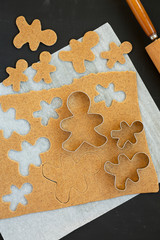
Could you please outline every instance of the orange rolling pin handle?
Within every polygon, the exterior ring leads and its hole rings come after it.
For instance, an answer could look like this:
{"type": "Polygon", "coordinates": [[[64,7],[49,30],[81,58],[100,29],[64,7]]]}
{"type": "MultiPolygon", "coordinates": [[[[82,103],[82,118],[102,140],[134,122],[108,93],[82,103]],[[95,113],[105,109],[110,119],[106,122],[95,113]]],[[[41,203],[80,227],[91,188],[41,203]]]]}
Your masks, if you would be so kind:
{"type": "Polygon", "coordinates": [[[148,37],[150,37],[151,40],[155,40],[158,37],[157,34],[156,30],[153,25],[150,19],[141,2],[139,1],[141,0],[126,0],[126,1],[131,9],[134,15],[144,31],[148,37]]]}

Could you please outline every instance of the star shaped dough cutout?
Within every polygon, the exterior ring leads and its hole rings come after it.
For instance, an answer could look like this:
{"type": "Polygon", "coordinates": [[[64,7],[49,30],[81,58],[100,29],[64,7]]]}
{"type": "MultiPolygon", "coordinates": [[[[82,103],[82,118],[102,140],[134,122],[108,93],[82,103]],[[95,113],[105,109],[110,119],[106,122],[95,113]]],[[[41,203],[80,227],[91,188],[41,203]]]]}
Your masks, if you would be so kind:
{"type": "Polygon", "coordinates": [[[109,46],[110,46],[110,50],[108,51],[101,52],[101,57],[108,60],[107,63],[108,68],[112,69],[114,65],[117,61],[122,64],[126,63],[125,62],[125,59],[123,55],[128,53],[131,52],[132,48],[132,47],[131,43],[130,43],[126,41],[124,42],[119,46],[115,45],[117,44],[113,42],[111,42],[109,46]]]}

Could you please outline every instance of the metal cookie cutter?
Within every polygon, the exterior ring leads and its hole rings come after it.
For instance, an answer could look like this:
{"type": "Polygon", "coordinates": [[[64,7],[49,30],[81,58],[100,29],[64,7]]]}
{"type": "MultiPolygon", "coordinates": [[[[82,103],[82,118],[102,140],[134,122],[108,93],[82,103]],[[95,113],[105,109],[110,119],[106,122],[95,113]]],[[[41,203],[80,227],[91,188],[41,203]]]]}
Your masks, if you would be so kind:
{"type": "Polygon", "coordinates": [[[121,121],[120,124],[120,130],[112,130],[111,133],[111,137],[114,139],[118,139],[117,143],[117,147],[121,149],[123,149],[127,143],[128,141],[131,144],[136,144],[137,142],[136,134],[140,134],[143,130],[144,129],[143,124],[142,122],[138,120],[137,122],[137,120],[131,123],[133,124],[129,125],[126,121],[121,121]],[[127,140],[127,137],[130,137],[126,135],[126,139],[125,141],[120,140],[123,139],[125,136],[125,129],[123,128],[127,128],[127,131],[128,129],[130,135],[132,135],[132,141],[131,138],[127,140]],[[122,137],[120,136],[117,135],[122,135],[122,137]],[[122,141],[122,144],[119,143],[122,141]],[[137,131],[136,129],[137,127],[137,131]],[[131,132],[132,131],[134,132],[131,132]]]}
{"type": "Polygon", "coordinates": [[[105,162],[104,167],[105,172],[115,177],[114,183],[115,189],[122,191],[125,191],[126,189],[128,180],[129,180],[133,183],[137,183],[140,181],[139,170],[141,170],[147,168],[149,164],[149,159],[148,155],[142,152],[138,152],[131,158],[133,159],[129,159],[125,154],[119,154],[118,157],[118,163],[116,164],[109,161],[105,162]],[[131,169],[133,169],[133,173],[131,173],[131,169]],[[127,167],[125,166],[128,161],[127,167]]]}
{"type": "MultiPolygon", "coordinates": [[[[103,117],[101,114],[93,113],[89,113],[91,104],[91,101],[89,97],[85,92],[79,91],[75,91],[70,94],[67,100],[67,106],[69,110],[72,114],[72,116],[64,119],[60,122],[60,126],[62,130],[70,133],[70,136],[63,142],[62,147],[65,150],[71,152],[76,151],[85,143],[89,144],[91,146],[98,148],[104,146],[105,143],[106,145],[107,139],[108,141],[107,137],[97,131],[97,129],[104,121],[103,117]],[[73,135],[72,136],[72,131],[68,130],[67,130],[62,126],[66,120],[68,121],[73,119],[76,114],[75,114],[73,110],[70,109],[74,107],[72,107],[71,108],[70,103],[74,104],[75,107],[75,102],[71,97],[79,93],[80,95],[81,93],[81,97],[84,98],[83,100],[88,101],[88,106],[86,103],[82,103],[80,106],[81,110],[84,109],[84,113],[86,113],[91,116],[92,115],[99,116],[97,115],[101,116],[102,120],[102,122],[92,129],[97,133],[97,135],[101,136],[101,140],[102,144],[98,145],[95,145],[90,143],[84,139],[83,141],[79,141],[81,142],[78,147],[72,147],[75,149],[69,149],[65,148],[65,144],[73,135]],[[102,139],[103,138],[105,139],[102,139]]],[[[77,97],[77,101],[80,105],[80,97],[78,99],[77,97]]],[[[85,133],[89,135],[91,133],[89,132],[85,133]]],[[[75,110],[77,108],[73,109],[75,110]]],[[[83,117],[83,112],[82,115],[83,117]]],[[[83,129],[83,126],[82,127],[83,129]]]]}

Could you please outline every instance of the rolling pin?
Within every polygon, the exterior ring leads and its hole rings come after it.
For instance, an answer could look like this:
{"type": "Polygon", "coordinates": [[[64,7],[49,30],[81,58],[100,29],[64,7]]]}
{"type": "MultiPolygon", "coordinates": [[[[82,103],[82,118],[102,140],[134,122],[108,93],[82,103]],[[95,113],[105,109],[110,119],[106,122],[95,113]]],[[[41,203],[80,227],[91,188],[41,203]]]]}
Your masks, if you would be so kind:
{"type": "Polygon", "coordinates": [[[145,48],[152,61],[156,67],[160,74],[160,37],[159,39],[156,30],[153,25],[149,17],[142,4],[140,0],[126,0],[134,15],[139,23],[146,34],[153,42],[147,46],[145,48]]]}

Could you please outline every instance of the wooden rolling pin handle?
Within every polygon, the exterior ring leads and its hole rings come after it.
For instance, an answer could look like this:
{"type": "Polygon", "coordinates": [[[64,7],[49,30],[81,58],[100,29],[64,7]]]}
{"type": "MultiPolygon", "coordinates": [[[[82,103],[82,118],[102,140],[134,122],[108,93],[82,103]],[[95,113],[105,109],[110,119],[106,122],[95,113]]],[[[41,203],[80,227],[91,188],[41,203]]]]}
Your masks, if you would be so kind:
{"type": "Polygon", "coordinates": [[[150,37],[151,40],[156,40],[154,39],[158,38],[156,31],[156,30],[153,25],[150,19],[141,2],[139,1],[141,0],[126,0],[126,1],[131,9],[134,15],[144,31],[148,37],[150,37]]]}

